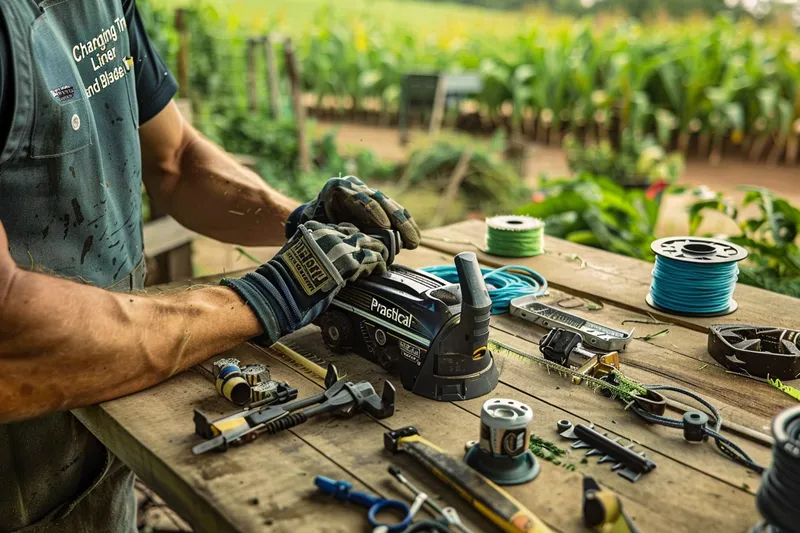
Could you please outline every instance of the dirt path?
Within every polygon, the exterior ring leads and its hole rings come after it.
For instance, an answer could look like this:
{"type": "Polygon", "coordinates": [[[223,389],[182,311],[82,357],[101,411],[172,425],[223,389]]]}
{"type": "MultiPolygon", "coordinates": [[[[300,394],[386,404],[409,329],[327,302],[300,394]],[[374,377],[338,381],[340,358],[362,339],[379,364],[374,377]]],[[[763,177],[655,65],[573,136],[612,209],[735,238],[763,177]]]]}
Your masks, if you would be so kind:
{"type": "MultiPolygon", "coordinates": [[[[690,186],[706,185],[713,191],[718,191],[738,201],[745,195],[738,187],[742,185],[755,185],[769,188],[796,205],[800,205],[800,168],[776,167],[732,159],[725,160],[716,167],[703,160],[695,159],[687,162],[687,168],[679,183],[690,186]]],[[[368,148],[382,158],[398,162],[407,160],[409,149],[398,144],[398,129],[347,123],[317,122],[320,132],[336,128],[339,147],[345,149],[368,148]]],[[[539,176],[543,174],[553,177],[568,176],[569,172],[564,153],[560,148],[530,143],[525,167],[527,181],[533,188],[538,184],[539,176]]],[[[692,202],[692,198],[668,197],[663,204],[658,230],[658,235],[673,235],[688,232],[688,219],[685,208],[692,202]]],[[[723,216],[710,213],[700,231],[718,232],[735,231],[735,226],[727,223],[723,216]]],[[[412,132],[412,142],[424,136],[425,132],[419,130],[412,132]]]]}
{"type": "MultiPolygon", "coordinates": [[[[796,205],[800,204],[800,168],[770,167],[765,165],[733,160],[724,161],[719,167],[713,167],[704,161],[694,160],[688,162],[686,170],[679,183],[694,186],[704,185],[738,200],[745,194],[736,188],[741,185],[757,185],[769,188],[796,205]]],[[[347,123],[317,122],[318,133],[337,128],[337,139],[340,149],[368,148],[381,158],[398,162],[407,160],[409,149],[398,144],[398,129],[347,123]]],[[[194,257],[197,275],[202,275],[235,270],[252,266],[252,262],[242,256],[232,246],[203,238],[196,241],[194,257]]],[[[544,173],[551,177],[568,176],[569,172],[563,151],[559,148],[530,144],[525,168],[527,180],[531,186],[536,187],[540,175],[544,173]]],[[[658,236],[685,234],[688,230],[688,218],[686,208],[692,199],[674,196],[665,198],[657,231],[658,236]]],[[[736,228],[721,215],[711,212],[700,230],[704,232],[735,232],[736,228]]],[[[412,131],[412,142],[426,134],[422,131],[412,131]]],[[[257,258],[262,258],[264,250],[248,249],[257,258]]]]}

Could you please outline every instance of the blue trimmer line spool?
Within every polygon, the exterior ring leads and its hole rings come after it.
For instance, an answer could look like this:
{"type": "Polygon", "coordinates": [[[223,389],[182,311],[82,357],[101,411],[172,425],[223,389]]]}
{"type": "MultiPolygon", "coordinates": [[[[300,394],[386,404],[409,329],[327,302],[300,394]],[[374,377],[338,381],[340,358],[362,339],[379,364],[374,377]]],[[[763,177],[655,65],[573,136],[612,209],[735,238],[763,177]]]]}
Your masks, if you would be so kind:
{"type": "Polygon", "coordinates": [[[748,252],[740,246],[723,240],[697,237],[669,237],[654,241],[650,247],[656,255],[656,262],[652,272],[653,277],[649,293],[646,298],[647,304],[658,310],[677,315],[703,317],[723,316],[734,312],[739,307],[733,296],[738,276],[737,263],[747,257],[748,252]]]}

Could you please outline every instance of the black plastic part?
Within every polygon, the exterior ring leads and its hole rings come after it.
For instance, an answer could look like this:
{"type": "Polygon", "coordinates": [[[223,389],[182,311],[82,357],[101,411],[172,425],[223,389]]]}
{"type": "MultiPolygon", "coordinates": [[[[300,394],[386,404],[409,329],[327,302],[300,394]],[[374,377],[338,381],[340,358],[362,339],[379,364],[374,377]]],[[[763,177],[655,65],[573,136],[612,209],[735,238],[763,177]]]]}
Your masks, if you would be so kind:
{"type": "Polygon", "coordinates": [[[606,510],[602,502],[593,496],[602,489],[592,477],[587,476],[583,478],[583,515],[584,525],[589,528],[593,528],[602,525],[606,519],[606,510]]]}
{"type": "Polygon", "coordinates": [[[656,463],[645,457],[618,443],[599,433],[592,428],[582,424],[578,424],[574,426],[574,434],[582,441],[589,444],[594,448],[615,459],[631,470],[636,473],[648,473],[656,468],[656,463]]]}
{"type": "Polygon", "coordinates": [[[708,352],[718,362],[726,368],[735,372],[745,373],[758,377],[785,380],[795,379],[800,373],[800,331],[767,326],[739,325],[714,325],[709,328],[708,339],[708,352]]]}
{"type": "Polygon", "coordinates": [[[570,429],[573,425],[569,420],[565,419],[561,419],[557,421],[557,430],[559,434],[560,434],[570,429]]]}
{"type": "Polygon", "coordinates": [[[398,451],[399,440],[403,438],[419,435],[418,431],[413,425],[395,430],[390,430],[384,433],[384,449],[393,453],[397,453],[398,451]]]}
{"type": "Polygon", "coordinates": [[[304,412],[299,412],[295,413],[291,413],[279,419],[267,423],[264,429],[267,434],[274,434],[299,425],[306,422],[308,419],[304,412]]]}
{"type": "Polygon", "coordinates": [[[560,328],[556,328],[548,332],[540,342],[539,349],[546,359],[567,367],[570,354],[577,346],[581,344],[581,337],[579,334],[565,330],[560,328]]]}
{"type": "Polygon", "coordinates": [[[321,329],[323,340],[328,347],[333,351],[337,353],[342,353],[353,347],[354,341],[353,326],[347,315],[343,312],[335,310],[330,310],[322,315],[318,320],[318,324],[321,329]]]}
{"type": "Polygon", "coordinates": [[[540,470],[539,464],[532,452],[528,450],[516,457],[494,455],[482,449],[476,444],[466,451],[465,458],[466,464],[492,481],[499,485],[515,485],[529,482],[537,476],[540,470]]]}
{"type": "Polygon", "coordinates": [[[688,411],[684,413],[683,419],[684,439],[689,442],[702,442],[708,440],[708,433],[704,430],[710,418],[704,413],[697,411],[688,411]]]}
{"type": "Polygon", "coordinates": [[[248,403],[250,399],[250,390],[251,388],[249,384],[245,382],[240,382],[233,387],[230,394],[232,402],[236,405],[242,406],[248,403]]]}
{"type": "Polygon", "coordinates": [[[195,433],[202,438],[209,439],[214,437],[211,428],[213,421],[209,419],[208,415],[195,408],[193,420],[195,425],[195,433]]]}
{"type": "MultiPolygon", "coordinates": [[[[326,344],[335,350],[350,349],[368,360],[377,362],[398,376],[404,388],[420,396],[441,401],[467,400],[489,394],[499,382],[499,372],[491,354],[487,349],[491,309],[491,302],[475,254],[465,251],[454,258],[460,281],[457,286],[428,273],[393,264],[385,273],[362,278],[346,285],[337,295],[329,309],[314,322],[322,327],[326,344]],[[343,324],[342,317],[346,317],[352,327],[352,346],[341,342],[342,335],[335,339],[324,329],[331,324],[343,324]]],[[[339,333],[348,328],[336,328],[339,333]]]]}
{"type": "Polygon", "coordinates": [[[797,497],[800,492],[800,405],[783,411],[773,421],[771,430],[774,441],[772,465],[762,478],[762,482],[756,496],[757,508],[773,529],[767,529],[766,524],[762,532],[773,531],[777,533],[800,533],[800,502],[797,497]]]}

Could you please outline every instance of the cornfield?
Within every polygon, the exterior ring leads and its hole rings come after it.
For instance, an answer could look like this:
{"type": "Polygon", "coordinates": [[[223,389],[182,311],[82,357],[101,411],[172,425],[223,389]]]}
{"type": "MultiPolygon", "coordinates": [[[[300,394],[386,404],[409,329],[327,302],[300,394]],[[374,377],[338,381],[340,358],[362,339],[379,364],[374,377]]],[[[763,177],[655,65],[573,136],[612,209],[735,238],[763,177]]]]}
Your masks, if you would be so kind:
{"type": "MultiPolygon", "coordinates": [[[[473,31],[455,20],[430,33],[362,13],[355,18],[325,6],[317,12],[312,26],[292,35],[302,64],[302,78],[309,105],[351,110],[371,110],[392,117],[399,107],[403,72],[477,72],[483,80],[483,90],[473,98],[483,123],[512,129],[546,143],[559,144],[567,132],[586,140],[617,140],[624,129],[640,136],[653,135],[663,147],[718,160],[727,152],[740,152],[755,160],[797,162],[800,132],[800,44],[795,33],[720,17],[651,26],[630,22],[608,26],[585,20],[526,16],[519,24],[487,31],[473,31]]],[[[246,32],[208,7],[189,8],[191,34],[188,38],[193,99],[209,107],[208,117],[221,106],[246,106],[247,81],[246,32]]],[[[165,56],[175,65],[178,40],[172,28],[172,12],[145,8],[151,31],[165,56]]],[[[268,20],[262,32],[280,36],[282,28],[277,19],[268,20]]],[[[254,78],[264,79],[260,69],[254,78]]]]}

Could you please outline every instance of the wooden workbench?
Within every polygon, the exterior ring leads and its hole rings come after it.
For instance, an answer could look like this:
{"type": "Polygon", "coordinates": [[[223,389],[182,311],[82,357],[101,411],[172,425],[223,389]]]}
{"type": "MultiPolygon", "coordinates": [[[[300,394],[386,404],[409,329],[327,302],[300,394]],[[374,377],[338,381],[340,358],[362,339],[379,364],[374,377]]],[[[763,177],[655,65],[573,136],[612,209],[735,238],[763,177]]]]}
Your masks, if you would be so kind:
{"type": "MultiPolygon", "coordinates": [[[[315,474],[352,481],[360,489],[388,496],[407,496],[385,471],[393,463],[440,502],[455,506],[475,532],[496,530],[449,490],[405,457],[385,454],[381,436],[386,429],[415,425],[425,437],[453,454],[463,454],[465,441],[477,438],[480,408],[485,398],[457,403],[439,403],[411,395],[380,367],[354,355],[332,355],[323,345],[318,328],[311,326],[286,338],[289,343],[332,362],[354,380],[369,379],[379,391],[385,378],[399,387],[395,416],[378,422],[363,414],[351,419],[318,418],[291,430],[224,453],[194,457],[189,449],[201,440],[193,434],[192,410],[196,407],[218,415],[232,410],[216,393],[204,369],[193,369],[147,391],[77,411],[78,418],[199,532],[368,532],[365,510],[320,496],[312,485],[315,474]]],[[[521,359],[500,354],[501,382],[491,396],[517,399],[533,407],[533,433],[566,448],[555,429],[557,419],[594,423],[598,429],[633,440],[659,467],[633,485],[593,458],[582,463],[583,451],[571,451],[567,457],[575,472],[542,460],[540,475],[531,483],[509,488],[510,492],[558,532],[584,531],[580,518],[582,474],[590,475],[622,496],[626,508],[643,532],[745,532],[759,519],[754,496],[760,482],[759,476],[719,455],[712,443],[690,445],[682,439],[682,431],[647,425],[613,401],[521,359]]],[[[550,281],[549,301],[621,330],[634,326],[639,337],[668,328],[668,333],[649,340],[634,340],[622,355],[623,372],[639,382],[672,384],[693,389],[713,402],[726,420],[767,435],[772,417],[796,401],[766,384],[727,374],[706,352],[706,327],[718,322],[800,326],[798,300],[740,285],[735,292],[740,308],[734,315],[718,319],[674,317],[649,309],[644,300],[649,285],[651,264],[554,239],[546,240],[547,253],[539,257],[509,261],[478,253],[483,265],[523,264],[540,272],[550,281]],[[651,321],[650,315],[672,325],[622,324],[626,320],[651,321]]],[[[401,254],[399,262],[410,267],[452,263],[453,254],[483,243],[484,223],[470,221],[426,232],[425,247],[401,254]]],[[[260,361],[269,365],[274,379],[289,381],[303,398],[321,390],[322,382],[254,346],[244,345],[226,354],[248,362],[260,361]]],[[[492,318],[492,337],[535,354],[543,330],[506,315],[492,318]]],[[[770,464],[770,447],[734,433],[727,433],[762,465],[770,464]]]]}

